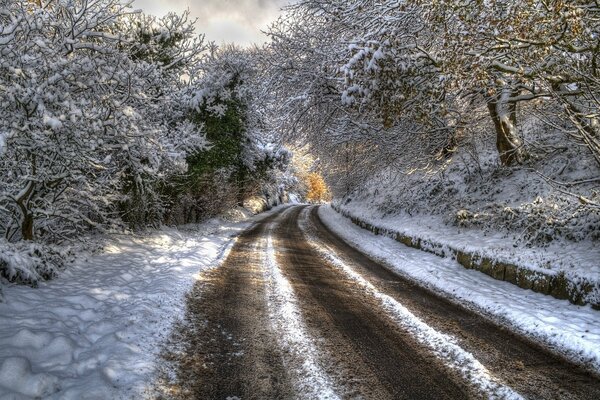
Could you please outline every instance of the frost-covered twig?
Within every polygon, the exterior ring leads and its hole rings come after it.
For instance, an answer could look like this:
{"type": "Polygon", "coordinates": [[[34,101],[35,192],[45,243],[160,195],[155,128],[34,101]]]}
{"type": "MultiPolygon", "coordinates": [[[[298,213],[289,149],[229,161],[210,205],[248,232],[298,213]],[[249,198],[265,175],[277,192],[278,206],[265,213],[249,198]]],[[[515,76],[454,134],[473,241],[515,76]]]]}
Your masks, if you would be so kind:
{"type": "Polygon", "coordinates": [[[600,178],[580,181],[576,181],[572,183],[568,183],[558,182],[546,176],[540,172],[536,170],[534,172],[544,179],[548,183],[553,186],[556,190],[564,194],[577,198],[580,203],[584,205],[589,206],[596,208],[600,208],[600,203],[597,202],[581,194],[575,193],[564,189],[561,187],[567,186],[571,186],[579,184],[586,183],[599,182],[600,178]]]}

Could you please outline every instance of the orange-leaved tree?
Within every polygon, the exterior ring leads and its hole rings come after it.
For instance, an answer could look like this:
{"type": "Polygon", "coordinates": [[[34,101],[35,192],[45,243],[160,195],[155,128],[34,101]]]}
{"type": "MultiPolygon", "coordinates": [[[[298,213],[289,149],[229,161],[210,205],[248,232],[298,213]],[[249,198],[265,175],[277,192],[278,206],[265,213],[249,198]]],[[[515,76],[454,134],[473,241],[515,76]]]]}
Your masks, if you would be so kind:
{"type": "Polygon", "coordinates": [[[306,179],[306,183],[308,188],[306,199],[310,202],[322,202],[330,200],[330,193],[328,187],[323,178],[319,173],[314,172],[307,175],[306,179]]]}

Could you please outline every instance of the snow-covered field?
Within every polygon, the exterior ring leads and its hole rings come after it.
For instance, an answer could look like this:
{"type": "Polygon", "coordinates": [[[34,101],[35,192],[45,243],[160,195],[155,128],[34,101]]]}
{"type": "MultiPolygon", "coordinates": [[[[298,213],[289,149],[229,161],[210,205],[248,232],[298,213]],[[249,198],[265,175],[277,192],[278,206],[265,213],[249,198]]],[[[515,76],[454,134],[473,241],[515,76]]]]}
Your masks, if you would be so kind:
{"type": "Polygon", "coordinates": [[[163,339],[169,334],[172,324],[183,316],[185,308],[184,295],[192,286],[198,273],[205,269],[219,264],[240,232],[252,223],[256,217],[237,223],[216,219],[200,225],[187,226],[178,230],[165,228],[154,233],[138,236],[116,236],[109,239],[109,243],[101,254],[83,257],[55,280],[41,284],[37,289],[16,285],[4,287],[5,302],[0,304],[0,399],[25,399],[29,398],[76,399],[139,398],[152,382],[156,367],[155,363],[163,339]]]}
{"type": "Polygon", "coordinates": [[[482,273],[464,268],[454,260],[437,256],[405,246],[389,238],[378,236],[358,227],[328,206],[324,206],[319,209],[319,215],[330,228],[358,249],[390,266],[399,273],[445,293],[460,302],[471,306],[525,334],[535,338],[575,361],[600,372],[600,313],[589,306],[576,306],[565,300],[558,300],[548,296],[519,288],[509,283],[496,280],[482,273]]]}

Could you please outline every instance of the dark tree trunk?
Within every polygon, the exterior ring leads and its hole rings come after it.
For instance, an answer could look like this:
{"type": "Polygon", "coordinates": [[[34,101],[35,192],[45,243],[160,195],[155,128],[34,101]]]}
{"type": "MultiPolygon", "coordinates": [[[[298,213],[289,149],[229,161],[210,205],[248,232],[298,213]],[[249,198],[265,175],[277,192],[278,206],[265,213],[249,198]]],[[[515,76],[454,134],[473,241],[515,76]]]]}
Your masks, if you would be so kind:
{"type": "Polygon", "coordinates": [[[25,215],[21,224],[22,237],[24,240],[31,241],[34,239],[34,223],[33,214],[29,213],[25,215]]]}
{"type": "Polygon", "coordinates": [[[517,103],[508,101],[508,98],[518,95],[518,91],[515,90],[511,91],[505,88],[499,94],[488,100],[487,104],[490,115],[494,123],[496,134],[496,144],[502,165],[508,166],[521,163],[525,160],[526,156],[522,140],[519,136],[517,126],[517,103]]]}
{"type": "Polygon", "coordinates": [[[16,200],[16,202],[21,212],[22,217],[21,224],[21,231],[23,240],[30,240],[30,241],[34,239],[34,219],[32,214],[29,208],[29,203],[30,199],[34,192],[35,184],[31,181],[27,183],[27,186],[16,200]]]}

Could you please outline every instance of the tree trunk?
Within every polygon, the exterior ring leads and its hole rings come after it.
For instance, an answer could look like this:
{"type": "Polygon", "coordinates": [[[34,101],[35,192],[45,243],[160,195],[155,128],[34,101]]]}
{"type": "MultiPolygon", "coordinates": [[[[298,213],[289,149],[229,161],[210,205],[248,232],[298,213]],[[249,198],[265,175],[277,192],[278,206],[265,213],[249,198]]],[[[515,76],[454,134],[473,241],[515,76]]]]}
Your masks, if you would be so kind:
{"type": "Polygon", "coordinates": [[[15,199],[18,206],[22,214],[21,227],[22,239],[30,241],[34,239],[34,220],[33,215],[29,209],[29,201],[34,191],[35,185],[33,181],[29,181],[27,185],[15,199]]]}
{"type": "Polygon", "coordinates": [[[526,157],[522,141],[518,134],[516,113],[517,109],[517,103],[506,101],[511,97],[518,95],[518,91],[503,88],[500,94],[495,96],[487,102],[489,112],[495,126],[496,134],[496,144],[502,165],[508,166],[522,163],[526,157]]]}
{"type": "Polygon", "coordinates": [[[21,225],[22,237],[24,240],[31,241],[34,239],[34,221],[33,216],[31,213],[27,213],[24,217],[22,222],[21,225]]]}

